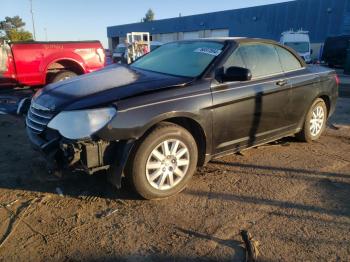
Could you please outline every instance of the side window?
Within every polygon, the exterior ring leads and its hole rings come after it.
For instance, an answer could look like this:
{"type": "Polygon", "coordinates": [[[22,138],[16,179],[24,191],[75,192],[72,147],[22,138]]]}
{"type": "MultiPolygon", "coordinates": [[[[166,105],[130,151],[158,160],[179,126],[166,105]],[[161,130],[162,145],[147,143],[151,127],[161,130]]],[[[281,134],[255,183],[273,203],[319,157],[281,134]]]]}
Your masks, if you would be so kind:
{"type": "Polygon", "coordinates": [[[243,61],[241,56],[240,51],[239,49],[236,49],[230,56],[225,63],[224,66],[223,65],[225,71],[230,67],[239,67],[246,68],[246,66],[243,61]]]}
{"type": "Polygon", "coordinates": [[[302,68],[302,66],[300,62],[298,60],[292,53],[285,49],[278,46],[274,47],[276,48],[278,54],[284,71],[290,71],[302,68]]]}
{"type": "Polygon", "coordinates": [[[273,45],[265,44],[249,44],[239,47],[240,53],[245,64],[247,68],[251,70],[253,78],[255,78],[267,76],[280,73],[284,73],[283,72],[279,59],[277,52],[273,45]]]}

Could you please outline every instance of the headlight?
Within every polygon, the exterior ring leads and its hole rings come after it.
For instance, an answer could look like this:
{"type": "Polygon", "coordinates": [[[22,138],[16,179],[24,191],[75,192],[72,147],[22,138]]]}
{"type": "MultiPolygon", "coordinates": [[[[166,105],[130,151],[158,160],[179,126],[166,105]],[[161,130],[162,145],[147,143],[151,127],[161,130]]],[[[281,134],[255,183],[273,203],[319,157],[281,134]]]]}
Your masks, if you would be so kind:
{"type": "Polygon", "coordinates": [[[51,120],[48,125],[49,128],[57,130],[64,137],[70,139],[81,139],[88,138],[94,133],[98,131],[111,121],[110,120],[116,115],[116,109],[111,107],[109,108],[105,108],[90,110],[64,111],[60,113],[51,120]]]}

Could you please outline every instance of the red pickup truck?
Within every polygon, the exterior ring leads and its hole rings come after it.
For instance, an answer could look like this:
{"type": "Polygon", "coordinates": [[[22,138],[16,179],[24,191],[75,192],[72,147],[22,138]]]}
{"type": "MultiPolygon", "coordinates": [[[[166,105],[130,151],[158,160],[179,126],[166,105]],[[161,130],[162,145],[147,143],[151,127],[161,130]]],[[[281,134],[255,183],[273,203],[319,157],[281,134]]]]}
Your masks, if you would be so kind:
{"type": "Polygon", "coordinates": [[[7,44],[5,43],[0,44],[0,87],[7,86],[42,86],[51,83],[67,79],[77,75],[88,73],[104,67],[105,63],[105,55],[103,47],[99,41],[80,41],[78,42],[19,42],[7,44]]]}

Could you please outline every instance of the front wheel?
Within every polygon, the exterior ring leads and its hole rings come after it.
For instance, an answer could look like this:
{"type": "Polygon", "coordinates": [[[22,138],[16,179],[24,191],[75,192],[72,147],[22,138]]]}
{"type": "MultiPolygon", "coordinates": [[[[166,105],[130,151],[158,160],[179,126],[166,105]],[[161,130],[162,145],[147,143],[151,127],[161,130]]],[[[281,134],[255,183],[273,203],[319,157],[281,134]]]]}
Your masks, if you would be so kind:
{"type": "Polygon", "coordinates": [[[326,105],[323,99],[318,98],[314,102],[310,108],[306,116],[302,131],[296,135],[301,141],[307,142],[310,142],[319,139],[326,127],[327,116],[328,114],[326,105]]]}
{"type": "Polygon", "coordinates": [[[198,153],[196,142],[190,133],[185,129],[177,125],[170,123],[161,123],[144,138],[129,160],[128,166],[126,170],[126,175],[129,180],[137,192],[146,199],[155,199],[168,197],[182,191],[186,186],[195,171],[197,165],[198,153]]]}

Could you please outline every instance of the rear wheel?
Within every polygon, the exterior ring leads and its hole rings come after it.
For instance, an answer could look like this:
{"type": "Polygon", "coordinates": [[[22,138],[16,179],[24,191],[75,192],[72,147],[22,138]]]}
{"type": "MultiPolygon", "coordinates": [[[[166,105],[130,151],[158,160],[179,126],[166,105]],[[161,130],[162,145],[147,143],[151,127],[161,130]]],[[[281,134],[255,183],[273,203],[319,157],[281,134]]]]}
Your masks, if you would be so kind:
{"type": "Polygon", "coordinates": [[[185,129],[177,125],[170,123],[162,123],[155,128],[148,136],[144,138],[129,160],[128,166],[126,172],[127,177],[137,192],[144,198],[149,199],[165,198],[175,194],[183,190],[191,178],[196,169],[198,154],[196,142],[189,132],[185,129]]]}
{"type": "Polygon", "coordinates": [[[51,83],[53,83],[63,81],[71,78],[77,76],[76,72],[68,71],[64,70],[66,71],[61,71],[55,74],[52,78],[50,82],[51,83]]]}
{"type": "Polygon", "coordinates": [[[319,139],[326,127],[327,116],[328,114],[326,105],[323,99],[318,98],[314,102],[308,112],[305,120],[303,128],[301,132],[297,134],[297,137],[302,141],[306,142],[310,142],[319,139]]]}

